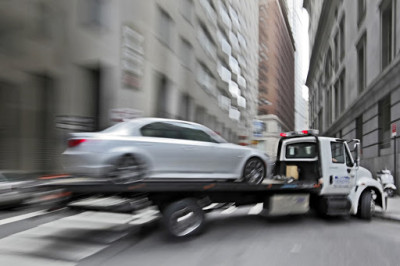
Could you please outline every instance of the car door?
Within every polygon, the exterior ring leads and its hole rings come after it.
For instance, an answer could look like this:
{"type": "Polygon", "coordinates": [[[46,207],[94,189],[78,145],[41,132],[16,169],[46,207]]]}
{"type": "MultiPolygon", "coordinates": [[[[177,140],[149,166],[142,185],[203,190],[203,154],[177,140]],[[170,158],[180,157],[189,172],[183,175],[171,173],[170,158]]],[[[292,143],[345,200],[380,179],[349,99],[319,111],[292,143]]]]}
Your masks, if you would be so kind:
{"type": "Polygon", "coordinates": [[[148,155],[150,156],[153,163],[151,177],[172,178],[199,177],[213,171],[208,158],[212,149],[212,143],[205,141],[200,141],[199,133],[190,128],[190,124],[175,122],[157,122],[146,125],[140,129],[142,136],[146,137],[143,143],[143,147],[148,155]]]}
{"type": "Polygon", "coordinates": [[[326,192],[334,194],[349,194],[354,184],[355,176],[355,165],[350,161],[349,152],[344,142],[338,141],[330,141],[331,154],[327,169],[329,171],[326,173],[329,177],[329,181],[326,187],[326,192]]]}

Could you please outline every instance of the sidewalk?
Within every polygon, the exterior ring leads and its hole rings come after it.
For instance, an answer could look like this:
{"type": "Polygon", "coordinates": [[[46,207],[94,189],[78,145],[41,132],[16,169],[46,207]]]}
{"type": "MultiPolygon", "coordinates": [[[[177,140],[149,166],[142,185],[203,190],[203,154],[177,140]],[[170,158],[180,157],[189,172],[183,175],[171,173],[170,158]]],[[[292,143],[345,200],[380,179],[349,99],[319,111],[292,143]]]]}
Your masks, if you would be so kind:
{"type": "Polygon", "coordinates": [[[382,212],[381,208],[376,208],[376,210],[374,216],[380,218],[389,220],[396,221],[400,222],[400,196],[394,196],[396,197],[388,198],[387,204],[387,208],[385,212],[382,212]]]}

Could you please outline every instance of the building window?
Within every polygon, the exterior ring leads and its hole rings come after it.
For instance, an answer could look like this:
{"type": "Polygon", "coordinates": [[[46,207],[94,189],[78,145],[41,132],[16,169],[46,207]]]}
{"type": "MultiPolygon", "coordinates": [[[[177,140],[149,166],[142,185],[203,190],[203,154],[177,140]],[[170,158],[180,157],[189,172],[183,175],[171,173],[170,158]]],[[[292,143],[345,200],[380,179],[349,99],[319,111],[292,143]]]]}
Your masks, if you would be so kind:
{"type": "Polygon", "coordinates": [[[318,125],[317,125],[320,132],[323,132],[323,109],[322,107],[318,114],[318,125]]]}
{"type": "Polygon", "coordinates": [[[181,0],[180,10],[183,17],[190,23],[192,23],[193,19],[193,13],[194,5],[192,0],[181,0]]]}
{"type": "Polygon", "coordinates": [[[359,94],[363,92],[365,88],[366,84],[366,36],[365,33],[357,45],[358,66],[358,90],[359,94]]]}
{"type": "Polygon", "coordinates": [[[335,62],[335,70],[337,70],[339,66],[339,33],[338,31],[335,35],[334,39],[335,51],[335,60],[334,58],[335,62]]]}
{"type": "Polygon", "coordinates": [[[387,66],[388,66],[393,59],[394,54],[395,40],[395,9],[394,7],[395,1],[390,0],[382,1],[381,7],[381,43],[382,65],[382,71],[387,66]]]}
{"type": "Polygon", "coordinates": [[[184,120],[190,120],[191,118],[191,106],[192,100],[190,96],[186,93],[182,93],[179,108],[179,119],[184,120]]]}
{"type": "Polygon", "coordinates": [[[378,115],[379,123],[379,143],[380,149],[388,148],[390,147],[391,127],[391,99],[390,95],[388,95],[378,102],[378,109],[379,117],[378,115]]]}
{"type": "Polygon", "coordinates": [[[172,21],[171,17],[164,11],[165,10],[159,9],[159,17],[158,34],[160,38],[161,41],[167,46],[171,48],[172,46],[171,34],[172,32],[172,21]]]}
{"type": "Polygon", "coordinates": [[[169,118],[170,116],[169,112],[168,111],[168,95],[169,97],[168,88],[168,81],[166,77],[165,76],[161,76],[159,80],[159,83],[157,97],[157,108],[156,113],[157,117],[169,118]]]}
{"type": "Polygon", "coordinates": [[[339,81],[340,99],[339,107],[340,113],[341,115],[344,111],[346,106],[346,103],[345,98],[346,100],[345,93],[346,92],[345,85],[345,71],[342,71],[341,75],[340,73],[339,81]]]}
{"type": "Polygon", "coordinates": [[[193,65],[193,56],[192,45],[186,40],[182,38],[181,37],[180,54],[181,58],[181,63],[185,66],[190,69],[192,69],[193,65]]]}
{"type": "Polygon", "coordinates": [[[78,7],[79,8],[80,20],[81,23],[88,26],[94,26],[101,27],[106,26],[107,22],[106,23],[107,7],[108,1],[104,0],[80,0],[78,7]]]}
{"type": "Polygon", "coordinates": [[[340,60],[342,61],[345,55],[345,17],[343,16],[340,22],[339,28],[340,34],[340,60]]]}
{"type": "Polygon", "coordinates": [[[363,20],[365,16],[366,10],[366,0],[358,0],[358,24],[360,25],[363,20]]]}
{"type": "Polygon", "coordinates": [[[327,127],[328,129],[332,122],[332,92],[331,88],[328,88],[326,92],[325,105],[325,113],[326,129],[327,127]]]}
{"type": "Polygon", "coordinates": [[[362,115],[360,115],[360,116],[356,118],[356,139],[359,139],[361,142],[362,144],[363,132],[363,124],[362,115]]]}
{"type": "Polygon", "coordinates": [[[341,82],[337,81],[334,87],[334,119],[338,119],[340,114],[340,83],[341,82]]]}

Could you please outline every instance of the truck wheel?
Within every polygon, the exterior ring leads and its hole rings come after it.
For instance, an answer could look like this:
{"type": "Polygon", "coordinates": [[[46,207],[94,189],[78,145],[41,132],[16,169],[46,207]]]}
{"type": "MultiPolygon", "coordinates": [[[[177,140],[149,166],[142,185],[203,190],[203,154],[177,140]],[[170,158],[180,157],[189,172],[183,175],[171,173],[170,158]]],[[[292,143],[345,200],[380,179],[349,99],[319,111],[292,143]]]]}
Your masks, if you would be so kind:
{"type": "Polygon", "coordinates": [[[140,162],[136,157],[129,155],[125,155],[119,159],[115,165],[113,169],[108,175],[108,176],[113,183],[120,184],[127,184],[139,181],[143,179],[145,175],[145,167],[144,163],[140,162]]]}
{"type": "Polygon", "coordinates": [[[258,158],[250,158],[246,163],[244,167],[243,176],[243,180],[248,183],[251,184],[260,184],[263,180],[265,176],[266,172],[266,169],[263,162],[258,158]]]}
{"type": "Polygon", "coordinates": [[[177,237],[185,237],[198,234],[202,229],[204,225],[204,212],[194,199],[187,198],[182,200],[177,201],[170,204],[165,208],[163,215],[164,223],[168,231],[172,236],[177,237]]]}
{"type": "Polygon", "coordinates": [[[388,196],[389,197],[393,197],[394,195],[394,190],[390,188],[388,188],[385,190],[388,196]]]}
{"type": "Polygon", "coordinates": [[[358,214],[361,219],[370,220],[371,220],[373,214],[375,209],[375,203],[372,197],[372,195],[371,191],[367,190],[363,192],[360,198],[358,214]]]}

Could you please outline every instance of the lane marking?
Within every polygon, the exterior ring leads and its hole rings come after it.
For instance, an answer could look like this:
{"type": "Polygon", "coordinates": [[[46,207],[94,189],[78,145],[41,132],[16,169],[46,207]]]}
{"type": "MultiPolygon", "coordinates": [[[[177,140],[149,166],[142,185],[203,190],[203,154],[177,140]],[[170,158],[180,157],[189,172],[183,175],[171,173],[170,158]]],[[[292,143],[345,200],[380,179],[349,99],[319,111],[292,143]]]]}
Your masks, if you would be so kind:
{"type": "Polygon", "coordinates": [[[294,245],[290,251],[292,253],[299,253],[301,249],[302,246],[299,244],[298,243],[294,244],[294,245]]]}
{"type": "Polygon", "coordinates": [[[263,209],[263,203],[259,203],[257,204],[250,209],[248,213],[250,215],[256,215],[260,213],[263,209]]]}
{"type": "Polygon", "coordinates": [[[50,213],[52,212],[46,212],[48,211],[40,210],[42,211],[38,211],[21,215],[8,218],[1,220],[0,221],[0,226],[3,225],[19,221],[34,217],[50,213]]]}
{"type": "Polygon", "coordinates": [[[230,214],[234,212],[237,208],[236,206],[232,206],[227,209],[221,212],[221,214],[230,214]]]}

